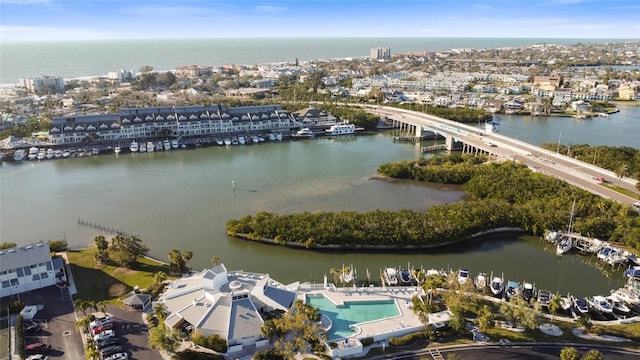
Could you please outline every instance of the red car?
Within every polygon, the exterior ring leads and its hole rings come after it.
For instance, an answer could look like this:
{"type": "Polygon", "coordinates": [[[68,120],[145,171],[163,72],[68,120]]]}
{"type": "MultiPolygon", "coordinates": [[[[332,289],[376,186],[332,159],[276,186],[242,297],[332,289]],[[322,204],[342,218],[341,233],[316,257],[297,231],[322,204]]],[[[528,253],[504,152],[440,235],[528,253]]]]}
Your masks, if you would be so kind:
{"type": "Polygon", "coordinates": [[[110,323],[106,323],[100,324],[92,328],[93,334],[98,334],[106,330],[112,330],[114,327],[113,323],[109,322],[110,323]]]}
{"type": "Polygon", "coordinates": [[[606,179],[605,179],[602,177],[599,177],[595,178],[595,180],[601,183],[606,183],[606,179]]]}
{"type": "Polygon", "coordinates": [[[33,343],[26,346],[26,351],[29,353],[45,353],[52,349],[50,344],[45,344],[41,342],[35,342],[37,343],[33,343]]]}

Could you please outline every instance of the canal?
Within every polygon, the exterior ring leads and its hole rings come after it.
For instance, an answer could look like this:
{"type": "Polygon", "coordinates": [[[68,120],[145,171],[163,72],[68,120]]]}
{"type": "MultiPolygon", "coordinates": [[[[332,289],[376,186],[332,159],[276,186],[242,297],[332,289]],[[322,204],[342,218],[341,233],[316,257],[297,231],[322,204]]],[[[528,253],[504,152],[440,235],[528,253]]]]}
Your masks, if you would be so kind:
{"type": "MultiPolygon", "coordinates": [[[[0,240],[24,244],[45,240],[65,238],[73,248],[92,244],[93,238],[103,232],[77,224],[79,218],[136,234],[151,248],[150,255],[165,261],[171,248],[190,249],[195,254],[189,265],[196,269],[211,266],[211,256],[219,257],[228,268],[268,273],[283,282],[304,281],[321,282],[331,268],[353,264],[363,282],[368,270],[375,280],[383,267],[467,268],[473,273],[504,274],[505,279],[530,282],[554,292],[582,295],[605,294],[622,284],[621,272],[597,266],[595,259],[576,255],[557,257],[553,249],[536,237],[513,235],[502,235],[437,251],[386,254],[372,253],[321,253],[253,243],[227,237],[224,230],[226,220],[263,211],[284,213],[346,210],[367,211],[381,208],[395,210],[404,208],[422,210],[437,204],[456,202],[464,199],[464,194],[458,187],[403,181],[388,182],[375,178],[377,166],[385,162],[415,159],[421,156],[418,145],[392,142],[393,134],[382,134],[243,146],[217,147],[157,153],[108,155],[86,158],[3,164],[1,169],[0,240]]],[[[525,117],[500,118],[502,133],[533,143],[557,141],[557,134],[548,139],[557,129],[568,142],[572,118],[557,118],[534,121],[525,117]]],[[[583,121],[582,138],[571,142],[600,144],[602,121],[618,133],[609,145],[629,145],[638,125],[638,108],[632,108],[627,115],[621,112],[608,118],[583,121]]]]}

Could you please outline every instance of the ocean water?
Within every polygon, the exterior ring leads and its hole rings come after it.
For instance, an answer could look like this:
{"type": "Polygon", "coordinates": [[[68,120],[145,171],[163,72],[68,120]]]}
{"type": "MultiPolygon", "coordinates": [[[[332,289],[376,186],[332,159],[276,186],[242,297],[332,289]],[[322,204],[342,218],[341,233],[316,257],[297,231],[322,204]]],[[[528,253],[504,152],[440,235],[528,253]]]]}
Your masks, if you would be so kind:
{"type": "Polygon", "coordinates": [[[69,78],[104,75],[111,71],[122,69],[136,70],[145,65],[153,66],[155,70],[167,70],[186,65],[196,65],[219,66],[227,64],[256,64],[299,61],[368,56],[372,47],[390,47],[392,54],[411,51],[425,51],[448,50],[454,48],[484,48],[511,47],[538,44],[560,44],[620,42],[629,40],[603,39],[484,38],[373,38],[243,38],[147,40],[115,40],[48,42],[0,42],[0,84],[15,84],[19,78],[36,77],[45,75],[69,78]]]}

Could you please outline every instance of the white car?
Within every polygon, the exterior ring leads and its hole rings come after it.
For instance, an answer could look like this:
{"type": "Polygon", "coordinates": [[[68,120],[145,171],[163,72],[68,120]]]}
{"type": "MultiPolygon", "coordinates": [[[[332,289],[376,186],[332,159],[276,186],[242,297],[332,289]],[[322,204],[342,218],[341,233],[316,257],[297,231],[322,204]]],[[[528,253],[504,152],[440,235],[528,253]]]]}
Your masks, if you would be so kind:
{"type": "Polygon", "coordinates": [[[93,339],[96,342],[115,337],[116,335],[114,330],[105,330],[94,336],[93,339]]]}
{"type": "Polygon", "coordinates": [[[637,209],[640,209],[640,202],[634,202],[633,207],[637,209]]]}
{"type": "Polygon", "coordinates": [[[128,358],[128,354],[126,353],[118,353],[114,354],[105,358],[104,360],[127,360],[128,358]]]}
{"type": "Polygon", "coordinates": [[[89,324],[90,329],[94,329],[93,328],[103,324],[109,323],[111,322],[111,318],[108,316],[104,316],[106,317],[98,318],[97,318],[89,324]]]}
{"type": "Polygon", "coordinates": [[[37,355],[32,355],[27,358],[26,360],[48,360],[48,356],[47,356],[43,354],[35,354],[37,355]]]}

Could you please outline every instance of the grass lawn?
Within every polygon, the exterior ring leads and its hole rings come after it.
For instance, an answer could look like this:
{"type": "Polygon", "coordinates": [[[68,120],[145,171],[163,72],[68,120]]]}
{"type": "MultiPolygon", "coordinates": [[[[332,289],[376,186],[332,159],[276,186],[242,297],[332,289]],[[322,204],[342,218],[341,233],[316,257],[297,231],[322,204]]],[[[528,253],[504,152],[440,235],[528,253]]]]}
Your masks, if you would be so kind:
{"type": "MultiPolygon", "coordinates": [[[[131,291],[136,284],[141,290],[154,283],[153,277],[157,272],[162,271],[169,275],[169,266],[146,258],[140,258],[138,268],[134,270],[124,268],[112,265],[107,265],[97,264],[94,257],[97,253],[97,249],[93,247],[80,250],[68,251],[67,255],[75,283],[78,290],[77,299],[97,301],[106,300],[116,300],[121,296],[131,291]]],[[[167,279],[171,278],[167,275],[167,279]]]]}

